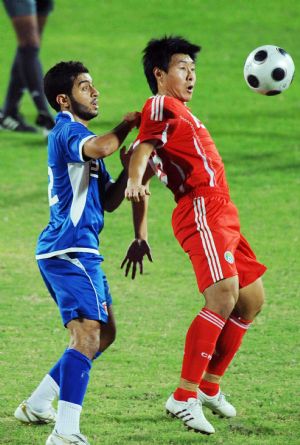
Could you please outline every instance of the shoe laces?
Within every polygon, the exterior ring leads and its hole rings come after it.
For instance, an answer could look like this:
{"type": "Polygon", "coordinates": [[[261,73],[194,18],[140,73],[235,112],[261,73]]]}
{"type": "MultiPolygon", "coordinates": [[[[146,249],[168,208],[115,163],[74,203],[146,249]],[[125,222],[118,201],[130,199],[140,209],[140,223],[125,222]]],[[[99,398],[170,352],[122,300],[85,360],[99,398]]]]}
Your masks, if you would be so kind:
{"type": "Polygon", "coordinates": [[[226,395],[222,392],[221,391],[218,398],[218,402],[221,404],[225,403],[227,402],[226,397],[226,395]]]}
{"type": "Polygon", "coordinates": [[[198,399],[194,399],[194,400],[188,402],[188,408],[192,410],[195,409],[197,409],[197,406],[199,409],[201,405],[199,400],[198,399]]]}

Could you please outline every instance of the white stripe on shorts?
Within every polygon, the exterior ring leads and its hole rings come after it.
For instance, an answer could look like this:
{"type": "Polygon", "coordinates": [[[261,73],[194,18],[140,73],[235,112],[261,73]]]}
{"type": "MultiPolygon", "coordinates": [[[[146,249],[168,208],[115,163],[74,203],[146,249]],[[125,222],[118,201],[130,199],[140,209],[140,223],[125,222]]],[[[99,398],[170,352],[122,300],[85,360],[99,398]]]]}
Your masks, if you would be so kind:
{"type": "Polygon", "coordinates": [[[194,199],[194,203],[195,221],[197,225],[197,230],[199,231],[202,243],[204,250],[208,263],[211,275],[214,283],[224,278],[219,258],[212,234],[207,222],[206,217],[205,203],[203,197],[199,197],[194,199]]]}
{"type": "Polygon", "coordinates": [[[101,315],[98,297],[98,295],[91,278],[87,272],[84,266],[79,260],[78,258],[72,258],[67,255],[67,254],[63,254],[61,255],[57,255],[58,258],[71,262],[74,265],[84,271],[85,274],[89,280],[94,291],[97,305],[98,313],[99,320],[101,320],[101,315]]]}

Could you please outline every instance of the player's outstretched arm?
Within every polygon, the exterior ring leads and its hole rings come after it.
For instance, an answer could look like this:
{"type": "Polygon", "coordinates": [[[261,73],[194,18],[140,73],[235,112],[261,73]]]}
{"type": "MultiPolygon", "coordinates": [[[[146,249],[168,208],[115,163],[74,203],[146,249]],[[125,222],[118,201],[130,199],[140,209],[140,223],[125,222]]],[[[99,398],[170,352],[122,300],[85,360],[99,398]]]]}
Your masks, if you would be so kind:
{"type": "Polygon", "coordinates": [[[149,186],[150,180],[154,174],[149,164],[144,175],[142,183],[148,191],[149,194],[145,196],[144,199],[138,202],[132,202],[132,209],[135,238],[130,245],[128,249],[125,257],[121,265],[121,268],[125,267],[125,276],[129,275],[131,269],[131,276],[133,280],[136,275],[137,267],[139,268],[140,274],[143,274],[143,260],[146,255],[151,263],[152,260],[151,250],[148,241],[148,215],[149,195],[150,195],[149,186]]]}
{"type": "Polygon", "coordinates": [[[116,127],[110,132],[104,135],[100,136],[96,136],[90,139],[84,144],[83,148],[83,152],[84,156],[88,158],[95,159],[104,158],[110,155],[118,149],[130,131],[134,128],[139,126],[140,120],[140,113],[136,112],[132,112],[124,116],[124,120],[116,127]]]}
{"type": "MultiPolygon", "coordinates": [[[[133,222],[134,226],[135,238],[132,242],[128,248],[127,252],[123,261],[121,265],[121,269],[125,267],[125,276],[127,277],[131,269],[131,276],[133,280],[136,275],[137,267],[139,268],[140,274],[143,274],[143,261],[145,254],[152,263],[151,249],[148,243],[148,237],[147,218],[148,210],[149,196],[147,195],[142,201],[138,202],[133,202],[132,204],[133,222]]],[[[147,183],[145,185],[149,190],[149,184],[147,183]]]]}
{"type": "Polygon", "coordinates": [[[150,141],[148,142],[144,142],[138,145],[135,149],[131,157],[129,165],[128,174],[128,179],[127,186],[125,192],[125,197],[129,200],[134,202],[138,202],[144,199],[149,193],[146,187],[142,182],[144,175],[146,171],[149,159],[153,150],[156,146],[150,141]]]}

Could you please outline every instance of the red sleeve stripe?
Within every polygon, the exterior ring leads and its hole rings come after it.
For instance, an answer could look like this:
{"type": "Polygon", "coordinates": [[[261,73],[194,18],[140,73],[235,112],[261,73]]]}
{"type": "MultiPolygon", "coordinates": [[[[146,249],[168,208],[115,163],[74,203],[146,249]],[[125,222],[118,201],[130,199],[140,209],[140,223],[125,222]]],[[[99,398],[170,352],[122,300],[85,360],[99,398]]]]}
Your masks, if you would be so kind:
{"type": "Polygon", "coordinates": [[[151,110],[151,115],[150,119],[156,121],[162,121],[163,119],[164,98],[164,96],[158,96],[160,95],[156,96],[152,99],[151,110]]]}

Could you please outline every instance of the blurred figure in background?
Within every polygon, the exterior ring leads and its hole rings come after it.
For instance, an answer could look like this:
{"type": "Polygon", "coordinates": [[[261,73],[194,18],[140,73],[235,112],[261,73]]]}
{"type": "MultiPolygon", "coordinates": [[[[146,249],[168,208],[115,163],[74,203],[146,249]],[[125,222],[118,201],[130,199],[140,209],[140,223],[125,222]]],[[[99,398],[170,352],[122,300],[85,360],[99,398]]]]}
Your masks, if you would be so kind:
{"type": "Polygon", "coordinates": [[[42,128],[45,135],[54,127],[54,120],[48,108],[47,101],[43,91],[43,76],[41,64],[39,58],[39,52],[41,41],[41,36],[49,14],[53,8],[53,0],[3,0],[5,8],[12,22],[16,35],[18,44],[15,57],[12,64],[10,78],[6,96],[0,116],[0,126],[4,129],[21,132],[37,132],[37,128],[29,124],[24,120],[19,111],[20,101],[26,88],[29,91],[38,113],[35,121],[36,125],[42,128]]]}

